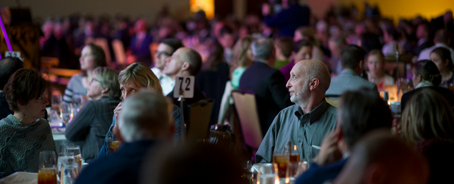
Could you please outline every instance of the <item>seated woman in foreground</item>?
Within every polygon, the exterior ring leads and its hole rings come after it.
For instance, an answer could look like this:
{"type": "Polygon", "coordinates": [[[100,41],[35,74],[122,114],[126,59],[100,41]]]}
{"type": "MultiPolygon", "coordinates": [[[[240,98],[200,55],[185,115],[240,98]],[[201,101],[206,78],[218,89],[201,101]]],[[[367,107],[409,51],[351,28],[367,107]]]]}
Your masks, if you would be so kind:
{"type": "Polygon", "coordinates": [[[115,71],[106,67],[97,67],[93,72],[93,76],[88,89],[87,96],[93,100],[88,101],[71,121],[66,128],[65,135],[67,139],[74,142],[77,141],[83,141],[82,154],[82,158],[86,161],[96,158],[103,144],[104,138],[111,124],[116,106],[120,103],[121,92],[120,91],[120,86],[118,82],[118,72],[115,71]]]}
{"type": "Polygon", "coordinates": [[[44,118],[46,111],[46,107],[49,103],[47,96],[50,84],[42,76],[36,69],[20,69],[11,76],[4,88],[4,94],[10,107],[15,112],[0,120],[0,179],[17,171],[38,172],[39,154],[42,151],[56,151],[55,144],[52,135],[51,129],[48,122],[44,118]]]}
{"type": "Polygon", "coordinates": [[[442,95],[430,89],[424,89],[412,96],[407,105],[407,107],[402,114],[402,132],[403,138],[411,144],[416,145],[416,150],[418,151],[428,159],[430,167],[430,176],[429,183],[454,183],[454,178],[451,176],[454,170],[451,166],[454,164],[454,159],[452,156],[454,153],[454,113],[451,106],[442,95]]]}

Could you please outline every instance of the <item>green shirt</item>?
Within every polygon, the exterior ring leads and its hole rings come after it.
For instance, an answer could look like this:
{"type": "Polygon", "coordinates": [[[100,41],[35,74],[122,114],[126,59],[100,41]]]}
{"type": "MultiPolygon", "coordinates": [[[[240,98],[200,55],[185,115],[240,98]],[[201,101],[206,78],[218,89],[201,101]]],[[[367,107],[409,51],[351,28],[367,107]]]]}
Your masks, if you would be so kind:
{"type": "Polygon", "coordinates": [[[272,162],[273,158],[273,153],[275,150],[282,151],[289,141],[294,145],[298,145],[300,152],[300,158],[306,160],[312,160],[317,154],[321,145],[322,141],[326,135],[326,134],[335,129],[336,123],[336,117],[337,115],[336,108],[332,106],[324,100],[314,109],[308,113],[304,114],[301,109],[297,104],[288,107],[280,111],[269,128],[256,154],[256,162],[272,162]]]}
{"type": "Polygon", "coordinates": [[[288,65],[290,62],[291,61],[282,61],[276,60],[273,68],[277,69],[278,70],[279,70],[284,66],[288,65]]]}
{"type": "Polygon", "coordinates": [[[246,69],[247,68],[239,67],[237,68],[233,71],[231,83],[233,87],[234,86],[237,90],[239,87],[239,85],[240,79],[242,75],[246,69]]]}

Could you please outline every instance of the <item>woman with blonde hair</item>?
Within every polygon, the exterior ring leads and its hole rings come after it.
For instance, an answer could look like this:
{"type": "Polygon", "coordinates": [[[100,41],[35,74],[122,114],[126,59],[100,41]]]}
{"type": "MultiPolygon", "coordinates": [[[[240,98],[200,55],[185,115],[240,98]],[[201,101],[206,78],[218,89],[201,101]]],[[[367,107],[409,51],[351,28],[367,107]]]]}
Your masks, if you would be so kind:
{"type": "Polygon", "coordinates": [[[230,67],[233,71],[231,75],[231,85],[236,88],[238,88],[240,79],[245,70],[253,63],[254,59],[252,54],[251,45],[254,40],[252,37],[248,36],[240,39],[235,45],[233,49],[233,57],[230,63],[230,67]]]}
{"type": "MultiPolygon", "coordinates": [[[[162,89],[158,79],[150,69],[150,68],[143,64],[133,63],[119,73],[118,77],[118,81],[120,85],[121,99],[123,100],[136,93],[142,88],[150,88],[162,94],[162,89]]],[[[109,152],[109,147],[107,142],[114,140],[113,128],[116,127],[115,124],[122,109],[122,103],[121,101],[114,110],[114,114],[113,121],[105,137],[104,144],[99,153],[97,157],[106,156],[109,152]]],[[[174,140],[176,141],[180,139],[181,133],[181,126],[178,107],[174,106],[172,114],[174,118],[175,129],[174,140]]]]}
{"type": "Polygon", "coordinates": [[[451,176],[454,170],[451,166],[454,164],[454,159],[452,156],[454,153],[454,113],[451,106],[442,95],[430,89],[424,89],[414,95],[407,104],[407,108],[403,111],[402,118],[402,135],[405,140],[412,144],[416,145],[416,149],[429,160],[431,177],[430,175],[429,183],[453,183],[454,180],[451,176]]]}

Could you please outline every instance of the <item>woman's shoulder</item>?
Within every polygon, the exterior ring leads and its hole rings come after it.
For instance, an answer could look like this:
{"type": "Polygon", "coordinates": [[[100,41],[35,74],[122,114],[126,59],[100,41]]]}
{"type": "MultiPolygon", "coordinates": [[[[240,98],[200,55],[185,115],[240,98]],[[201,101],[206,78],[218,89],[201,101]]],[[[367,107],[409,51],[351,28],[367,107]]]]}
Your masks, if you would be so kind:
{"type": "Polygon", "coordinates": [[[83,84],[82,83],[82,78],[83,78],[82,74],[76,74],[72,76],[69,81],[68,85],[73,85],[77,83],[83,84]]]}

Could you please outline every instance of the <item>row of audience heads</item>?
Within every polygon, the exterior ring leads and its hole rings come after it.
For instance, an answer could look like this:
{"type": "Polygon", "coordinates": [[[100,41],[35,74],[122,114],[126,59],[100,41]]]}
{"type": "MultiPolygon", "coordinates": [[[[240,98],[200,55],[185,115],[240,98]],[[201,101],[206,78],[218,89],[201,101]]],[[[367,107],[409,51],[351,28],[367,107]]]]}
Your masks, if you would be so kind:
{"type": "MultiPolygon", "coordinates": [[[[391,164],[381,159],[399,160],[399,163],[410,164],[406,160],[418,157],[401,145],[400,140],[381,135],[370,136],[361,143],[364,135],[376,129],[386,129],[390,131],[392,124],[392,115],[387,104],[373,91],[362,89],[363,90],[346,92],[341,96],[338,117],[338,126],[342,142],[355,154],[360,154],[348,164],[345,173],[352,167],[365,167],[376,162],[391,164]],[[391,151],[400,154],[386,158],[375,154],[391,151]],[[372,140],[376,141],[378,136],[383,144],[374,144],[374,146],[367,142],[372,140]],[[400,159],[399,155],[407,155],[406,159],[400,159]],[[376,152],[371,150],[377,149],[381,150],[376,152]],[[389,149],[392,147],[397,149],[389,149]],[[361,161],[353,161],[357,159],[361,161]],[[370,159],[366,161],[362,159],[370,159]]],[[[119,73],[116,86],[133,82],[138,88],[150,88],[154,91],[145,90],[129,97],[125,95],[124,107],[119,120],[119,136],[126,141],[133,141],[137,138],[150,137],[164,138],[170,137],[172,130],[170,114],[172,105],[162,94],[159,83],[156,77],[146,66],[134,63],[119,73]]],[[[442,96],[431,90],[423,90],[412,97],[402,115],[402,137],[407,143],[414,144],[422,140],[434,139],[453,140],[454,129],[451,125],[454,120],[454,114],[450,106],[442,96]]],[[[34,100],[48,101],[45,99],[40,99],[44,93],[49,88],[49,84],[36,69],[18,69],[10,78],[4,88],[4,93],[10,105],[14,111],[21,111],[21,105],[26,105],[34,100]]],[[[2,62],[2,66],[8,66],[13,69],[14,61],[2,62]]],[[[191,160],[193,158],[172,156],[176,158],[167,158],[172,160],[178,158],[191,160]]],[[[109,68],[98,68],[101,73],[109,68]]],[[[238,162],[230,162],[229,166],[236,167],[233,163],[238,162]]],[[[420,163],[423,167],[425,162],[421,159],[420,163]]],[[[231,169],[229,173],[238,173],[231,169]]],[[[426,171],[419,171],[423,176],[426,171]]],[[[223,155],[227,158],[232,156],[223,155]]],[[[432,63],[432,68],[436,66],[432,63]]],[[[20,68],[20,64],[15,66],[20,68]]]]}

